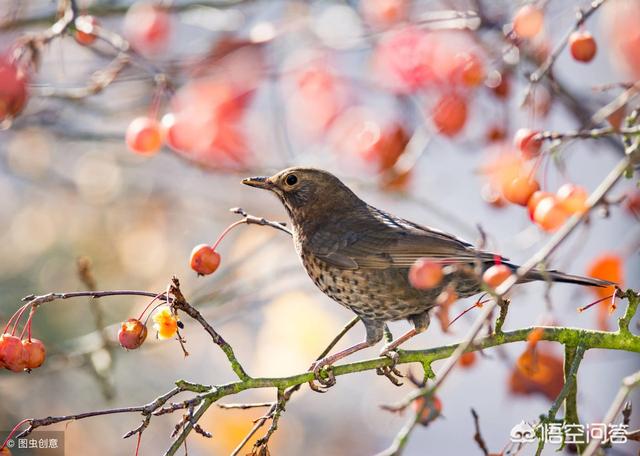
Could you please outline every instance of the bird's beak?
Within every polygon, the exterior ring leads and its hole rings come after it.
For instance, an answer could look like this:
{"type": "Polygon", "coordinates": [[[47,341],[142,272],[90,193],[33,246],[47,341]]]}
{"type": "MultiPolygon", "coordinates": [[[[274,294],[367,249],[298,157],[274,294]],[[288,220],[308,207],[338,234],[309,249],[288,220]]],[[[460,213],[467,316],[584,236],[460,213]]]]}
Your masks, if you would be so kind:
{"type": "Polygon", "coordinates": [[[242,183],[249,186],[269,190],[273,188],[273,184],[271,180],[267,177],[252,177],[248,178],[242,179],[242,183]]]}

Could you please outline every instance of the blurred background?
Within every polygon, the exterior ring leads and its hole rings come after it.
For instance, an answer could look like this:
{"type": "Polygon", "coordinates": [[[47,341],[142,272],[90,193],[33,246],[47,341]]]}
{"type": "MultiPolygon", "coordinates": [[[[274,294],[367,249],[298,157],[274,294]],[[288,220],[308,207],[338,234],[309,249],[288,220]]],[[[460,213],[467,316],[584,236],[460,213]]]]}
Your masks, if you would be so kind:
{"type": "MultiPolygon", "coordinates": [[[[302,372],[353,315],[316,290],[300,265],[289,237],[268,227],[240,226],[221,242],[222,264],[214,275],[199,278],[189,267],[190,250],[198,243],[213,243],[227,225],[239,219],[227,209],[238,206],[257,216],[286,222],[286,214],[274,196],[240,185],[242,177],[271,174],[292,165],[315,165],[337,174],[367,202],[405,218],[444,230],[478,244],[486,233],[485,247],[522,263],[551,236],[530,220],[526,209],[505,200],[496,184],[495,171],[519,156],[512,139],[519,128],[559,132],[596,127],[590,117],[640,78],[640,1],[608,0],[583,25],[598,42],[594,60],[584,64],[562,49],[547,78],[531,87],[527,79],[575,25],[577,8],[589,8],[589,2],[552,0],[543,2],[391,0],[351,1],[183,1],[150,3],[119,1],[0,0],[0,321],[7,321],[27,294],[88,289],[77,264],[89,265],[97,289],[131,289],[163,292],[173,274],[180,278],[186,297],[228,341],[251,376],[284,376],[302,372]],[[52,37],[45,32],[71,4],[84,19],[52,37]],[[535,8],[517,34],[514,28],[523,7],[535,8]]],[[[235,379],[223,355],[196,323],[185,318],[186,358],[177,342],[150,339],[139,350],[126,352],[116,345],[119,323],[140,313],[150,299],[116,297],[97,300],[76,299],[43,304],[33,322],[34,336],[46,342],[48,361],[29,375],[0,371],[0,429],[7,430],[24,417],[40,417],[146,403],[170,389],[177,378],[215,385],[235,379]]],[[[470,408],[477,410],[483,435],[493,453],[508,445],[510,429],[522,420],[532,422],[547,411],[562,379],[560,346],[540,344],[553,360],[551,376],[541,379],[515,378],[515,363],[526,344],[514,344],[480,353],[455,370],[440,392],[443,418],[415,430],[404,454],[478,454],[470,408]]],[[[373,454],[387,447],[407,417],[381,410],[380,405],[398,402],[413,388],[409,381],[399,389],[373,371],[341,377],[326,395],[317,395],[304,386],[287,407],[269,449],[276,455],[373,454]]],[[[614,189],[607,212],[600,207],[550,259],[549,266],[578,274],[592,273],[605,258],[614,260],[604,273],[621,275],[625,287],[640,287],[638,197],[633,180],[625,180],[614,189]]],[[[611,330],[624,305],[611,316],[603,305],[581,313],[575,310],[599,298],[590,290],[568,285],[530,284],[515,291],[505,330],[542,323],[611,330]]],[[[553,192],[568,182],[591,192],[623,155],[617,138],[546,143],[539,158],[520,163],[535,174],[543,190],[553,192]]],[[[638,369],[637,357],[629,353],[589,350],[579,372],[579,412],[583,423],[600,421],[623,378],[638,369]]],[[[52,427],[65,432],[67,455],[135,453],[135,441],[120,438],[140,423],[138,414],[94,418],[52,427]]],[[[230,454],[263,410],[223,410],[212,407],[200,423],[214,438],[189,437],[189,455],[230,454]]],[[[422,349],[460,340],[475,317],[473,310],[444,332],[437,322],[405,346],[422,349]]],[[[168,446],[178,415],[154,418],[142,439],[141,454],[161,454],[168,446]]],[[[274,400],[274,390],[256,390],[222,400],[228,402],[274,400]]],[[[338,346],[343,348],[365,337],[358,324],[338,346]]],[[[637,454],[638,446],[635,442],[614,446],[610,454],[637,454]]],[[[453,305],[451,318],[475,302],[469,298],[453,305]]],[[[377,356],[378,346],[352,357],[350,361],[377,356]]],[[[395,335],[408,329],[406,321],[390,324],[395,335]]],[[[544,454],[553,454],[557,448],[548,444],[544,454]]],[[[519,454],[534,454],[530,445],[519,454]]]]}

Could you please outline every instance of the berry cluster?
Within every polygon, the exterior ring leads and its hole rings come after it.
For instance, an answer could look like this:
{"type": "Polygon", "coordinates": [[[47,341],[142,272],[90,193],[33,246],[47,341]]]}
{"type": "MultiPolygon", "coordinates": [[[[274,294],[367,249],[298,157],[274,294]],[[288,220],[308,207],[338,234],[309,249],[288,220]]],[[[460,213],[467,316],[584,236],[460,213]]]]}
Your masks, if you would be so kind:
{"type": "Polygon", "coordinates": [[[30,371],[41,366],[45,362],[46,353],[45,344],[41,341],[32,337],[32,321],[36,307],[33,307],[29,304],[25,304],[15,312],[8,322],[4,329],[3,333],[0,337],[0,367],[7,369],[14,372],[30,371]],[[21,318],[29,307],[31,307],[27,320],[19,336],[16,335],[21,318]]]}

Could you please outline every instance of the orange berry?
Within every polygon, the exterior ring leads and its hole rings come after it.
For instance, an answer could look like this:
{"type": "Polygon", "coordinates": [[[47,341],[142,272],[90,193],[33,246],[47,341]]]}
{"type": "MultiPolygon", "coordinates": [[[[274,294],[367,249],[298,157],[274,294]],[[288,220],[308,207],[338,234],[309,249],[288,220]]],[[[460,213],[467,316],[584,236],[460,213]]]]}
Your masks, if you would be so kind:
{"type": "Polygon", "coordinates": [[[513,272],[509,267],[503,264],[495,264],[487,269],[483,274],[482,279],[488,286],[494,289],[498,287],[507,279],[512,276],[513,272]]]}
{"type": "Polygon", "coordinates": [[[191,253],[190,262],[191,268],[200,275],[209,275],[216,271],[221,261],[221,256],[210,245],[203,244],[195,246],[191,253]]]}
{"type": "Polygon", "coordinates": [[[537,181],[527,176],[520,176],[502,184],[502,194],[508,201],[522,206],[526,206],[531,196],[540,188],[537,181]]]}
{"type": "Polygon", "coordinates": [[[490,205],[496,208],[500,208],[504,207],[507,203],[500,192],[490,183],[485,183],[481,189],[481,196],[484,201],[490,205]]]}
{"type": "Polygon", "coordinates": [[[511,90],[511,86],[510,79],[507,73],[501,73],[499,79],[495,85],[491,85],[490,88],[493,92],[495,96],[502,99],[506,99],[509,95],[511,90]]]}
{"type": "Polygon", "coordinates": [[[597,49],[597,45],[595,40],[589,31],[576,31],[571,34],[569,40],[570,52],[574,59],[580,62],[590,62],[595,56],[597,49]]]}
{"type": "Polygon", "coordinates": [[[439,285],[442,281],[444,275],[442,270],[442,266],[438,263],[424,258],[416,260],[409,270],[409,281],[412,286],[418,289],[430,289],[439,285]]]}
{"type": "MultiPolygon", "coordinates": [[[[611,252],[602,254],[593,260],[589,265],[587,271],[588,276],[604,280],[607,280],[617,284],[622,288],[624,280],[623,260],[619,254],[611,252]]],[[[599,298],[604,298],[614,293],[614,287],[593,287],[592,289],[599,298]]]]}
{"type": "Polygon", "coordinates": [[[549,196],[541,199],[537,204],[534,211],[534,222],[544,230],[550,232],[556,231],[559,227],[563,225],[570,215],[558,201],[555,196],[549,196]]]}
{"type": "Polygon", "coordinates": [[[444,94],[438,101],[433,109],[433,123],[437,130],[442,134],[448,136],[453,136],[460,132],[466,123],[467,115],[467,102],[463,97],[457,94],[444,94]]]}
{"type": "Polygon", "coordinates": [[[126,143],[130,150],[136,153],[147,155],[152,155],[159,151],[162,145],[163,139],[162,129],[158,121],[149,117],[137,117],[128,126],[125,137],[126,143]]]}
{"type": "Polygon", "coordinates": [[[544,22],[544,12],[540,9],[532,5],[525,5],[518,10],[515,15],[513,21],[513,30],[519,37],[527,39],[535,37],[542,29],[544,22]]]}
{"type": "Polygon", "coordinates": [[[81,15],[75,20],[76,28],[77,26],[74,36],[75,39],[79,44],[87,46],[95,42],[97,36],[93,32],[94,26],[98,25],[98,21],[95,17],[88,15],[81,15]]]}
{"type": "Polygon", "coordinates": [[[138,349],[143,343],[147,336],[147,327],[139,319],[131,318],[122,323],[121,327],[118,332],[118,340],[121,346],[128,350],[138,349]]]}
{"type": "Polygon", "coordinates": [[[22,340],[22,344],[26,353],[27,357],[26,367],[29,369],[34,369],[40,367],[44,363],[46,355],[46,351],[45,346],[43,342],[37,339],[33,338],[29,340],[22,340]]]}
{"type": "Polygon", "coordinates": [[[421,396],[413,401],[413,407],[416,413],[424,407],[418,420],[421,425],[426,426],[436,419],[441,414],[442,408],[442,404],[439,398],[435,396],[429,398],[425,398],[425,396],[421,396]]]}
{"type": "Polygon", "coordinates": [[[468,368],[474,365],[477,357],[475,352],[467,352],[462,354],[459,360],[460,367],[461,366],[465,368],[468,368]]]}
{"type": "Polygon", "coordinates": [[[570,183],[564,185],[559,188],[556,194],[557,201],[561,204],[564,209],[571,214],[580,214],[587,210],[586,202],[588,197],[587,191],[583,188],[570,183]]]}
{"type": "Polygon", "coordinates": [[[526,128],[521,128],[516,133],[514,137],[514,144],[525,159],[530,159],[538,156],[542,145],[542,140],[535,137],[539,132],[526,128]]]}
{"type": "Polygon", "coordinates": [[[457,56],[459,60],[460,77],[462,84],[468,87],[476,87],[484,81],[486,75],[484,65],[481,59],[475,54],[464,53],[457,56]]]}
{"type": "Polygon", "coordinates": [[[12,454],[12,452],[6,446],[1,448],[0,449],[0,456],[11,456],[12,454]]]}
{"type": "Polygon", "coordinates": [[[174,314],[169,306],[165,305],[158,308],[157,312],[153,315],[154,328],[157,332],[159,339],[168,339],[172,338],[177,334],[178,324],[177,316],[174,314]]]}
{"type": "Polygon", "coordinates": [[[27,367],[28,357],[27,353],[23,346],[21,341],[18,337],[5,333],[0,338],[0,364],[11,371],[18,372],[22,371],[27,367]]]}
{"type": "Polygon", "coordinates": [[[534,213],[537,205],[542,199],[551,196],[555,196],[549,192],[539,191],[535,191],[531,196],[527,204],[528,211],[529,217],[531,221],[535,221],[534,218],[534,213]]]}

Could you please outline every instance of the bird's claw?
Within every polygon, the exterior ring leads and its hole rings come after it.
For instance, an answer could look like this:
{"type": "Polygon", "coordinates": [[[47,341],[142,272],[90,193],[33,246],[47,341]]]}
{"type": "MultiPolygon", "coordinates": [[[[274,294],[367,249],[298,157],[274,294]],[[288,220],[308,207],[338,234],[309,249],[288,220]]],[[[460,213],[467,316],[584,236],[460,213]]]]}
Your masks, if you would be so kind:
{"type": "Polygon", "coordinates": [[[375,372],[379,375],[382,375],[386,377],[396,386],[402,386],[403,384],[398,377],[404,377],[402,373],[396,368],[396,366],[399,360],[399,353],[395,350],[383,349],[380,355],[386,357],[390,358],[392,362],[390,366],[385,366],[377,368],[375,372]]]}
{"type": "Polygon", "coordinates": [[[313,372],[315,379],[308,382],[310,388],[314,391],[320,393],[324,393],[337,382],[331,365],[320,360],[311,365],[312,366],[308,369],[313,372]],[[317,381],[320,385],[316,384],[317,381]]]}

